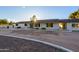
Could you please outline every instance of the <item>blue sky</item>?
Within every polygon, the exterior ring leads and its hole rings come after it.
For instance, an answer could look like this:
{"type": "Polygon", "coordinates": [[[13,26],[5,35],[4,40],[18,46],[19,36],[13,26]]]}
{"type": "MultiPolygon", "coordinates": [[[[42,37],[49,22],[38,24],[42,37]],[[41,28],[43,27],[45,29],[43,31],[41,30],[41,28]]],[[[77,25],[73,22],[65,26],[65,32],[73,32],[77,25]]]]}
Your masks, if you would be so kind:
{"type": "Polygon", "coordinates": [[[36,15],[38,19],[64,19],[68,18],[69,14],[79,9],[79,7],[77,6],[0,6],[0,18],[3,19],[5,18],[9,20],[10,21],[23,21],[27,20],[26,21],[31,19],[29,18],[33,16],[31,15],[36,15]]]}

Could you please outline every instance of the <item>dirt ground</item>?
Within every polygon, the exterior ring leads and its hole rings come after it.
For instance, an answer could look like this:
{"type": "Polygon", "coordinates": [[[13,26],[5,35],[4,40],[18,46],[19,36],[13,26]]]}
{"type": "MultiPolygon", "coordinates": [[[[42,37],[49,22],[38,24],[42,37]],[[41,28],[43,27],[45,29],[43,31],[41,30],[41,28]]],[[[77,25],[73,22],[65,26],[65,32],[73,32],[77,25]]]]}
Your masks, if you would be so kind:
{"type": "Polygon", "coordinates": [[[40,40],[46,41],[51,43],[59,45],[74,51],[79,51],[79,32],[65,32],[59,31],[59,32],[45,31],[34,30],[30,31],[32,30],[25,31],[27,30],[23,31],[25,30],[20,30],[18,31],[12,31],[12,33],[18,33],[19,35],[22,34],[26,36],[27,37],[34,38],[40,40]]]}

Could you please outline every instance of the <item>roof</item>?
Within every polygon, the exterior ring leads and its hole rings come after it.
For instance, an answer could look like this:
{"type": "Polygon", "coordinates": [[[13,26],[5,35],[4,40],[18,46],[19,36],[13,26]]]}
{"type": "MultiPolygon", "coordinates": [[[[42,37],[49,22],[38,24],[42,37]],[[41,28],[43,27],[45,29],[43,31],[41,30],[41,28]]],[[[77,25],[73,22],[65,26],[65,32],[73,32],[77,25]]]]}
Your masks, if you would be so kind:
{"type": "MultiPolygon", "coordinates": [[[[74,22],[79,22],[79,19],[45,19],[41,20],[37,20],[37,23],[42,23],[55,22],[63,22],[67,23],[74,22]]],[[[27,23],[31,23],[31,21],[24,21],[20,22],[17,22],[18,24],[21,23],[19,24],[27,23]]]]}
{"type": "Polygon", "coordinates": [[[22,21],[18,22],[15,22],[18,24],[29,23],[31,22],[29,21],[22,21]]]}

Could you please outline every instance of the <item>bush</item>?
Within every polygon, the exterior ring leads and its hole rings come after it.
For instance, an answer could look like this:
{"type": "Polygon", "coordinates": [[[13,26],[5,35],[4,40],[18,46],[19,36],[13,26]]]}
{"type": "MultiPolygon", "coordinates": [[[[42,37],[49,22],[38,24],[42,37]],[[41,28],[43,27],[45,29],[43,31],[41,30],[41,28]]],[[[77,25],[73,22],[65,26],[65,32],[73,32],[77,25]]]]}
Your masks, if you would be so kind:
{"type": "Polygon", "coordinates": [[[42,30],[46,30],[46,28],[41,28],[42,30]]]}
{"type": "Polygon", "coordinates": [[[21,28],[22,27],[17,27],[17,29],[21,28]]]}
{"type": "Polygon", "coordinates": [[[72,30],[72,32],[79,32],[79,30],[72,30]]]}

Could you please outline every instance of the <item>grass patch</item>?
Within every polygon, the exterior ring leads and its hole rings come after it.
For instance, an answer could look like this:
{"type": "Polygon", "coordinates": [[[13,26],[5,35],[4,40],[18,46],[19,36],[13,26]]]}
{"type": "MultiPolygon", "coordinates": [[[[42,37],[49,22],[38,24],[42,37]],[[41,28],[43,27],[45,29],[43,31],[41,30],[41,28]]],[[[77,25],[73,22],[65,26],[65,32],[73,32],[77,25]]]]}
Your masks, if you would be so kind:
{"type": "Polygon", "coordinates": [[[72,30],[72,32],[79,32],[79,30],[72,30]]]}

